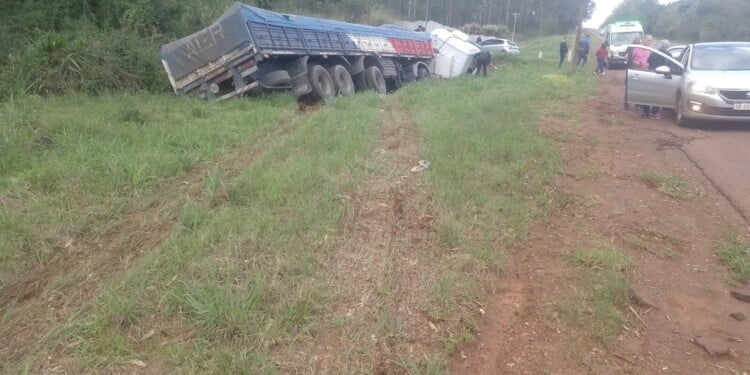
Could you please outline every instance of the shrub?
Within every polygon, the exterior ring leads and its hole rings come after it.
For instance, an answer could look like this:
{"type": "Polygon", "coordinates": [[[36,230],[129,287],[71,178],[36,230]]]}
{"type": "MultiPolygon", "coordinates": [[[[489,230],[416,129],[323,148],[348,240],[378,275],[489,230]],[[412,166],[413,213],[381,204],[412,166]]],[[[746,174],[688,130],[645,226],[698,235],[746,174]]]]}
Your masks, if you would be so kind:
{"type": "Polygon", "coordinates": [[[476,23],[464,24],[460,29],[464,32],[468,34],[483,35],[489,35],[499,37],[503,36],[508,34],[508,29],[506,25],[494,24],[487,24],[483,25],[476,23]]]}
{"type": "Polygon", "coordinates": [[[62,33],[48,32],[39,34],[15,55],[11,55],[7,64],[0,68],[0,84],[10,89],[2,92],[3,97],[9,94],[21,95],[26,94],[50,95],[65,94],[76,92],[97,93],[113,90],[142,90],[157,91],[169,89],[169,84],[159,60],[157,38],[144,38],[125,31],[104,31],[84,28],[84,31],[62,33]]]}

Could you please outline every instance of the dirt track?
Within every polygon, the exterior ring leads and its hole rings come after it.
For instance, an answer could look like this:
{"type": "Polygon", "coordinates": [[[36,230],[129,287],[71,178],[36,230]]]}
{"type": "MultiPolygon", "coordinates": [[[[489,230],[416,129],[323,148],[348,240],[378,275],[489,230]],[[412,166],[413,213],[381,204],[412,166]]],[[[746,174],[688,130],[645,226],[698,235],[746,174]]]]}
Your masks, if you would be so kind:
{"type": "Polygon", "coordinates": [[[560,209],[535,225],[527,242],[515,250],[505,277],[491,287],[495,295],[489,306],[475,343],[457,353],[450,369],[457,374],[610,374],[742,374],[750,371],[750,322],[734,320],[729,314],[739,312],[750,313],[750,305],[730,297],[730,290],[750,291],[730,286],[726,270],[713,253],[716,239],[730,226],[747,233],[750,208],[750,153],[745,146],[750,138],[750,126],[687,129],[677,128],[670,113],[661,120],[642,120],[637,112],[622,110],[624,71],[613,71],[601,78],[600,93],[582,103],[569,103],[584,109],[579,123],[549,117],[543,131],[555,138],[566,161],[555,189],[569,201],[557,202],[560,209]],[[626,320],[613,340],[604,343],[592,337],[587,321],[572,322],[559,312],[559,303],[572,299],[584,284],[580,271],[568,261],[572,250],[599,243],[614,245],[633,259],[635,263],[625,271],[631,283],[633,297],[622,313],[626,320]],[[659,192],[640,177],[645,171],[679,175],[701,191],[697,197],[685,200],[673,199],[659,192]],[[705,340],[714,341],[720,356],[712,356],[695,342],[705,340]]]}

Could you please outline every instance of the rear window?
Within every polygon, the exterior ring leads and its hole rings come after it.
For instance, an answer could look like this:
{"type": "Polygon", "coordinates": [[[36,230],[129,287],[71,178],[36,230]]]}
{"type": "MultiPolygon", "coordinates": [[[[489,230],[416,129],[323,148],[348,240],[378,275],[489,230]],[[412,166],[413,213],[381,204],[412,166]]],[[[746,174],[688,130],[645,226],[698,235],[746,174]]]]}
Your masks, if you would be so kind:
{"type": "Polygon", "coordinates": [[[720,70],[750,70],[750,44],[745,45],[720,45],[698,46],[694,47],[691,63],[691,68],[695,70],[722,71],[720,70]]]}

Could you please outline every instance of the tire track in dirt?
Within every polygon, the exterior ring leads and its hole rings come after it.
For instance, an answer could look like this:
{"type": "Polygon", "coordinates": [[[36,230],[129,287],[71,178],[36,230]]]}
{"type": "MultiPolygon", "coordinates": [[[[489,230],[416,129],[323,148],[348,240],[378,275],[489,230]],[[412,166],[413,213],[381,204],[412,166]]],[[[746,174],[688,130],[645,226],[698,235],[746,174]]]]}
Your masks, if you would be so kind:
{"type": "Polygon", "coordinates": [[[438,334],[420,311],[422,302],[426,293],[420,282],[420,275],[431,270],[425,269],[431,254],[432,225],[434,220],[429,183],[423,173],[414,173],[409,170],[422,158],[417,127],[395,95],[383,97],[382,120],[374,153],[365,167],[372,171],[361,186],[343,198],[349,205],[342,223],[341,233],[333,241],[333,248],[322,263],[327,266],[323,281],[334,296],[323,323],[325,327],[311,342],[278,354],[278,363],[284,361],[281,371],[292,373],[310,371],[317,373],[339,372],[348,373],[400,373],[404,371],[395,363],[395,358],[422,360],[425,353],[435,353],[433,345],[438,334]],[[304,352],[297,360],[290,362],[290,354],[304,352]]]}
{"type": "MultiPolygon", "coordinates": [[[[38,269],[30,271],[17,281],[0,289],[0,304],[4,316],[3,325],[0,329],[6,339],[0,351],[0,370],[12,371],[21,360],[44,346],[43,338],[76,314],[98,295],[103,285],[116,278],[137,262],[145,254],[155,249],[169,238],[178,222],[181,207],[187,200],[209,202],[202,182],[208,171],[218,165],[224,180],[232,180],[256,160],[262,157],[295,130],[305,116],[302,110],[284,114],[276,127],[249,145],[244,143],[219,159],[196,166],[184,176],[171,180],[158,188],[156,195],[147,204],[107,225],[95,238],[81,237],[68,249],[68,253],[38,269]],[[58,284],[61,286],[47,295],[45,289],[58,284]]],[[[222,192],[210,203],[213,208],[220,205],[228,198],[226,192],[222,192]]],[[[307,107],[304,111],[315,110],[307,107]]]]}

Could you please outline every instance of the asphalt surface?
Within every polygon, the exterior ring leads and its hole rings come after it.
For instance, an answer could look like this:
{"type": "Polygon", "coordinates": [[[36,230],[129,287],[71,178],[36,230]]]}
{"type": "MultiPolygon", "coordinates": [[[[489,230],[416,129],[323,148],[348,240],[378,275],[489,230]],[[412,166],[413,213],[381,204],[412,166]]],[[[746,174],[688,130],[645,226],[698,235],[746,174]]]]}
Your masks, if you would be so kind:
{"type": "Polygon", "coordinates": [[[670,126],[672,132],[678,135],[696,137],[691,141],[683,145],[683,151],[703,172],[703,173],[743,216],[750,223],[750,123],[700,123],[693,129],[680,129],[672,122],[670,126]]]}

